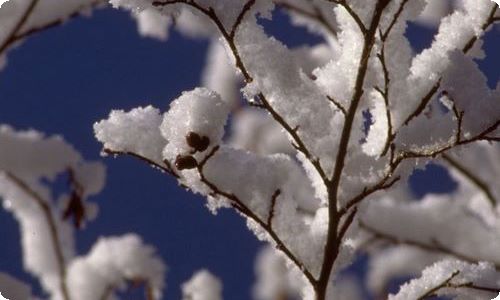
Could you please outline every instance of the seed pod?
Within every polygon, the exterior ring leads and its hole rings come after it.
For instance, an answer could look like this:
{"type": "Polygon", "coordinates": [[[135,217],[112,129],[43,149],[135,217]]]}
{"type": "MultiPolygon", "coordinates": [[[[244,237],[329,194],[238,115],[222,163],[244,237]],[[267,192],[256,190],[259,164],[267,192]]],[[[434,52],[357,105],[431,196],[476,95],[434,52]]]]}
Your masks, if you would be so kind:
{"type": "Polygon", "coordinates": [[[205,136],[200,136],[198,133],[194,132],[189,132],[186,136],[186,140],[187,144],[195,150],[195,152],[197,151],[201,152],[205,151],[208,147],[210,143],[210,142],[209,138],[205,136]]]}
{"type": "Polygon", "coordinates": [[[197,164],[197,163],[196,159],[192,156],[188,155],[189,156],[183,156],[179,155],[176,157],[175,164],[175,165],[178,170],[191,169],[196,168],[197,164]]]}

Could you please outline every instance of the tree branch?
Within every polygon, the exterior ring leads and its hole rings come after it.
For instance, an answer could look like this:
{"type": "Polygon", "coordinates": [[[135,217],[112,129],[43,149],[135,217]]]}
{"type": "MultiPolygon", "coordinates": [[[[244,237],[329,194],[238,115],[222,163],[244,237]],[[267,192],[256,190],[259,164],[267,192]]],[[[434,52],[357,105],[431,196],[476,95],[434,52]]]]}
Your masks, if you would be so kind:
{"type": "Polygon", "coordinates": [[[442,156],[443,160],[447,162],[451,166],[464,176],[483,192],[490,203],[494,208],[498,202],[493,195],[489,186],[476,175],[469,169],[464,165],[447,154],[445,152],[442,156]]]}
{"type": "Polygon", "coordinates": [[[336,100],[331,96],[326,96],[329,101],[345,116],[347,113],[346,109],[342,105],[341,103],[336,100]]]}
{"type": "MultiPolygon", "coordinates": [[[[406,245],[418,248],[422,250],[434,253],[443,254],[451,256],[463,261],[471,263],[476,264],[481,260],[457,252],[441,244],[436,240],[434,238],[430,244],[418,241],[407,239],[403,239],[381,231],[376,229],[373,227],[368,225],[364,222],[360,220],[359,226],[364,230],[371,234],[378,239],[388,242],[395,245],[406,245]]],[[[495,262],[494,264],[496,269],[499,270],[500,268],[500,264],[495,262]]]]}
{"type": "Polygon", "coordinates": [[[325,1],[337,4],[341,6],[346,10],[356,23],[363,35],[366,35],[368,32],[368,30],[359,16],[345,0],[325,0],[325,1]]]}
{"type": "MultiPolygon", "coordinates": [[[[30,29],[26,31],[20,32],[24,24],[28,20],[24,20],[22,26],[15,26],[19,28],[12,31],[12,35],[6,39],[0,48],[0,54],[2,54],[8,47],[14,43],[27,37],[38,33],[64,24],[67,20],[75,18],[81,15],[81,11],[88,8],[92,9],[108,2],[105,0],[95,0],[89,4],[84,5],[80,7],[74,12],[67,17],[50,22],[40,27],[35,27],[30,29]]],[[[33,12],[31,10],[30,14],[33,12]]],[[[41,1],[37,0],[35,1],[41,1]]]]}
{"type": "Polygon", "coordinates": [[[0,54],[2,54],[7,48],[15,39],[16,34],[17,34],[26,22],[33,11],[39,0],[31,0],[26,9],[23,13],[19,19],[15,24],[13,28],[7,36],[5,40],[0,44],[0,54]]]}
{"type": "MultiPolygon", "coordinates": [[[[392,118],[390,108],[389,92],[390,82],[390,76],[388,68],[386,63],[385,42],[384,38],[381,37],[382,43],[381,52],[377,56],[382,66],[383,73],[384,77],[384,90],[375,88],[381,95],[383,97],[386,111],[386,117],[388,124],[386,141],[384,147],[382,151],[381,156],[385,156],[390,147],[390,145],[394,138],[392,124],[392,118]]],[[[389,27],[388,31],[391,29],[389,27]]],[[[380,34],[382,36],[381,31],[380,34]]]]}
{"type": "Polygon", "coordinates": [[[416,158],[435,157],[442,154],[448,150],[457,146],[464,145],[483,140],[488,140],[487,136],[492,132],[496,130],[500,125],[500,120],[497,121],[484,130],[480,133],[475,136],[471,137],[467,139],[456,140],[453,142],[436,149],[415,151],[416,150],[403,151],[399,153],[397,158],[391,163],[391,169],[395,170],[400,163],[405,160],[411,158],[416,158]]]}
{"type": "Polygon", "coordinates": [[[168,173],[176,178],[180,178],[178,174],[172,168],[170,163],[166,160],[164,162],[165,165],[161,165],[148,158],[136,153],[128,151],[118,151],[106,148],[102,150],[105,154],[110,155],[127,155],[136,158],[145,162],[154,168],[158,169],[163,172],[168,173]]]}
{"type": "Polygon", "coordinates": [[[442,289],[447,288],[459,289],[460,288],[465,288],[488,292],[496,294],[500,293],[500,288],[494,288],[475,285],[473,282],[468,282],[459,284],[455,284],[451,282],[461,271],[455,270],[450,276],[450,277],[445,280],[441,283],[431,289],[417,299],[417,300],[421,300],[437,296],[437,292],[442,289]]]}
{"type": "Polygon", "coordinates": [[[382,42],[385,42],[387,39],[394,26],[397,22],[406,5],[409,1],[410,0],[403,0],[400,4],[400,5],[397,11],[394,15],[390,24],[386,30],[382,35],[381,33],[381,38],[382,42]]]}
{"type": "Polygon", "coordinates": [[[335,28],[329,23],[323,14],[318,7],[311,2],[311,5],[314,12],[310,12],[305,9],[299,7],[289,3],[282,1],[274,1],[274,3],[283,8],[302,16],[315,21],[325,28],[332,36],[337,37],[337,32],[335,28]]]}
{"type": "Polygon", "coordinates": [[[13,174],[9,172],[5,172],[6,177],[13,183],[21,190],[34,200],[35,202],[40,208],[47,222],[48,227],[53,248],[54,248],[55,256],[57,264],[57,269],[59,274],[60,280],[60,287],[63,299],[70,300],[66,282],[66,266],[58,230],[56,224],[51,208],[46,200],[44,199],[36,192],[25,182],[20,178],[13,174]]]}
{"type": "MultiPolygon", "coordinates": [[[[489,15],[486,21],[481,28],[484,33],[490,25],[491,26],[496,20],[495,15],[498,9],[498,4],[494,3],[489,15]]],[[[466,53],[473,48],[474,45],[478,39],[478,36],[475,35],[475,36],[471,38],[463,48],[462,50],[465,54],[466,53]]]]}
{"type": "MultiPolygon", "coordinates": [[[[246,68],[242,60],[234,40],[238,28],[245,16],[245,14],[249,12],[251,7],[255,2],[255,0],[249,0],[246,4],[232,28],[233,35],[229,34],[215,12],[212,8],[204,8],[192,0],[168,0],[164,1],[157,1],[153,2],[153,5],[159,7],[168,5],[182,3],[191,6],[207,16],[216,26],[229,47],[235,59],[237,68],[242,72],[246,83],[250,83],[254,80],[246,68]]],[[[308,159],[323,180],[326,185],[328,181],[326,174],[321,165],[319,160],[312,155],[298,134],[296,129],[286,122],[286,120],[274,109],[265,96],[261,92],[257,96],[260,102],[259,106],[267,110],[271,115],[275,121],[279,123],[282,127],[291,137],[293,141],[292,145],[308,159]]]]}
{"type": "Polygon", "coordinates": [[[267,222],[266,222],[269,227],[272,228],[272,222],[274,217],[275,211],[276,201],[278,197],[281,193],[281,189],[277,189],[274,193],[271,198],[271,205],[267,220],[267,222]]]}
{"type": "Polygon", "coordinates": [[[452,279],[456,277],[460,272],[461,271],[456,270],[446,279],[445,280],[429,290],[424,294],[418,297],[417,300],[422,300],[426,298],[430,297],[436,292],[439,290],[448,286],[452,279]]]}
{"type": "Polygon", "coordinates": [[[342,240],[353,221],[355,216],[357,213],[357,207],[354,207],[354,208],[350,214],[349,214],[344,222],[340,228],[338,235],[338,237],[341,241],[342,240]]]}
{"type": "MultiPolygon", "coordinates": [[[[438,90],[439,90],[442,78],[439,79],[430,89],[426,95],[422,99],[417,107],[405,120],[403,125],[408,125],[412,119],[420,115],[430,101],[434,96],[438,90]]],[[[489,16],[485,22],[482,27],[483,32],[491,25],[495,22],[494,16],[498,8],[497,4],[493,4],[493,8],[490,12],[489,16]]],[[[462,50],[464,54],[467,54],[473,47],[478,40],[478,36],[473,36],[465,45],[462,50]]]]}
{"type": "Polygon", "coordinates": [[[339,214],[342,215],[346,213],[352,207],[362,202],[365,198],[374,193],[381,190],[385,190],[390,188],[397,182],[402,178],[399,176],[389,181],[392,175],[390,171],[380,182],[376,184],[371,187],[365,187],[361,193],[357,195],[347,202],[347,204],[339,210],[339,214]]]}
{"type": "MultiPolygon", "coordinates": [[[[211,158],[215,155],[219,148],[219,146],[215,146],[203,160],[197,165],[197,169],[200,176],[200,181],[202,182],[210,188],[213,194],[223,197],[229,200],[233,207],[243,215],[257,223],[259,225],[265,230],[276,244],[276,248],[284,253],[301,271],[312,285],[317,281],[307,268],[292,252],[279,237],[272,227],[270,221],[269,223],[259,218],[251,209],[246,206],[244,202],[233,193],[227,192],[222,190],[215,184],[205,177],[204,171],[204,167],[209,160],[211,158]]],[[[280,192],[279,188],[273,195],[274,202],[281,191],[280,192]]]]}
{"type": "Polygon", "coordinates": [[[327,236],[327,240],[324,251],[323,263],[316,292],[319,293],[318,299],[324,299],[328,282],[333,265],[339,252],[341,242],[338,238],[337,231],[339,215],[337,209],[338,195],[338,190],[344,165],[353,124],[357,109],[364,92],[363,87],[370,57],[375,41],[375,35],[384,9],[389,4],[390,0],[378,0],[375,9],[369,29],[364,31],[364,44],[362,53],[360,59],[354,91],[351,102],[345,120],[339,144],[333,175],[327,187],[329,204],[329,220],[327,236]]]}

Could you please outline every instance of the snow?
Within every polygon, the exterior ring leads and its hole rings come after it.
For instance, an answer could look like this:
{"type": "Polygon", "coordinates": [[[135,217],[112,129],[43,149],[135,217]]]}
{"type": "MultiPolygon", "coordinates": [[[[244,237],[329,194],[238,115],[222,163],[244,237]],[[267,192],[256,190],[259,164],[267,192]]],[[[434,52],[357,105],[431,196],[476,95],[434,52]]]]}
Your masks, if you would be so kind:
{"type": "MultiPolygon", "coordinates": [[[[478,286],[487,287],[493,287],[498,286],[499,275],[491,264],[483,262],[476,264],[470,264],[455,260],[443,260],[432,265],[423,270],[422,276],[409,282],[402,286],[397,294],[389,296],[389,300],[410,299],[416,299],[425,294],[433,288],[444,282],[448,282],[452,285],[458,285],[468,283],[472,283],[478,286]]],[[[473,289],[461,288],[443,288],[435,292],[440,296],[448,295],[459,296],[454,299],[489,299],[497,294],[473,289]]]]}
{"type": "Polygon", "coordinates": [[[198,271],[186,282],[182,284],[183,300],[222,300],[222,284],[220,280],[208,271],[203,269],[198,271]]]}
{"type": "Polygon", "coordinates": [[[0,298],[3,297],[13,300],[18,299],[32,299],[31,287],[15,278],[5,273],[0,273],[0,298]]]}
{"type": "Polygon", "coordinates": [[[142,282],[151,288],[153,299],[161,299],[165,285],[164,281],[166,267],[160,258],[156,256],[155,249],[151,246],[144,244],[140,237],[134,234],[127,234],[122,236],[101,238],[96,242],[90,251],[86,256],[78,257],[73,260],[68,267],[67,281],[71,298],[77,300],[82,299],[100,299],[107,290],[111,289],[110,295],[114,294],[114,289],[123,289],[127,281],[135,282],[142,282]]]}
{"type": "Polygon", "coordinates": [[[60,136],[46,136],[38,131],[32,130],[17,131],[8,125],[0,125],[0,195],[4,209],[12,213],[19,223],[21,235],[24,268],[40,279],[44,289],[55,297],[60,291],[61,274],[59,269],[64,268],[63,264],[75,255],[72,224],[62,220],[58,217],[61,213],[58,204],[67,203],[68,194],[62,195],[61,203],[56,203],[52,198],[51,185],[56,176],[72,171],[82,193],[80,199],[85,207],[96,210],[95,204],[87,203],[86,198],[100,192],[104,186],[105,178],[105,168],[101,163],[84,161],[79,153],[60,136]],[[61,248],[62,262],[58,258],[57,248],[61,248]]]}
{"type": "Polygon", "coordinates": [[[108,119],[94,124],[94,131],[97,139],[103,143],[105,149],[111,149],[115,151],[129,152],[133,152],[148,158],[157,163],[161,164],[162,160],[161,152],[167,142],[162,136],[159,127],[162,121],[162,117],[159,110],[150,106],[132,109],[129,113],[122,110],[115,110],[111,112],[108,119]]]}
{"type": "Polygon", "coordinates": [[[168,142],[163,151],[163,158],[174,162],[178,155],[186,155],[206,152],[221,142],[224,132],[224,127],[229,112],[228,107],[222,100],[219,95],[205,88],[199,88],[184,93],[178,98],[171,102],[169,111],[164,116],[160,128],[162,135],[168,142]],[[199,149],[188,142],[188,137],[191,133],[196,134],[202,141],[199,149]]]}

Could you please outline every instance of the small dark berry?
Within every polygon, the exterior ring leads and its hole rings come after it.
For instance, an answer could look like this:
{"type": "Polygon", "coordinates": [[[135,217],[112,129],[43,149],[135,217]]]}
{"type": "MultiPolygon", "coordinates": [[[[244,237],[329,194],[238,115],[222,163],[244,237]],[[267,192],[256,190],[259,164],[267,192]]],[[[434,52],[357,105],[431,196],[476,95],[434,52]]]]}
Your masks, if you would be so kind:
{"type": "Polygon", "coordinates": [[[192,156],[188,155],[189,156],[184,156],[178,155],[175,161],[175,165],[178,170],[191,169],[196,168],[197,164],[197,163],[196,159],[192,156]]]}
{"type": "Polygon", "coordinates": [[[197,151],[201,152],[205,151],[208,147],[210,143],[210,142],[209,138],[205,136],[200,136],[198,133],[194,132],[189,132],[186,136],[186,140],[187,144],[195,150],[195,152],[197,151]]]}

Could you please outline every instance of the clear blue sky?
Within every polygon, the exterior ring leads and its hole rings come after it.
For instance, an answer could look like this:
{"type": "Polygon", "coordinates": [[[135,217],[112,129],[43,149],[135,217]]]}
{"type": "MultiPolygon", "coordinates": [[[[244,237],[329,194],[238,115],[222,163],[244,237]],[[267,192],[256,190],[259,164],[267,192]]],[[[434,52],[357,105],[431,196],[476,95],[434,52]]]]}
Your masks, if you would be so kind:
{"type": "MultiPolygon", "coordinates": [[[[31,38],[9,54],[7,68],[0,73],[0,123],[10,124],[19,129],[34,128],[49,134],[61,134],[88,159],[99,159],[100,145],[93,136],[92,123],[104,118],[113,109],[130,109],[138,106],[151,104],[165,110],[170,102],[182,92],[198,86],[207,44],[203,41],[185,40],[174,32],[166,43],[139,37],[134,23],[127,13],[110,9],[98,10],[91,18],[78,18],[61,27],[49,30],[31,38]]],[[[230,210],[223,210],[214,218],[204,206],[204,200],[180,188],[174,180],[131,158],[103,159],[108,168],[106,189],[93,200],[100,204],[99,217],[76,236],[79,253],[85,254],[100,235],[118,235],[135,231],[148,243],[156,247],[168,266],[166,299],[180,299],[180,283],[188,279],[197,269],[206,268],[224,280],[224,299],[250,299],[250,290],[254,275],[253,266],[255,254],[260,245],[246,227],[242,219],[230,210]]],[[[18,228],[12,216],[0,209],[0,269],[26,281],[34,282],[30,276],[22,270],[18,228]]],[[[454,183],[445,180],[442,169],[431,167],[429,173],[419,172],[414,178],[414,189],[419,196],[428,189],[443,191],[450,189],[454,183]]],[[[296,45],[304,41],[315,42],[315,38],[307,38],[304,31],[290,30],[284,17],[280,16],[276,26],[269,30],[291,45],[296,45]]],[[[499,81],[499,57],[481,63],[491,82],[499,81]]],[[[488,35],[487,54],[500,53],[500,35],[498,29],[488,35]]],[[[412,28],[410,34],[418,49],[429,43],[429,32],[412,28]]],[[[130,294],[123,299],[136,299],[137,294],[130,294]]]]}

